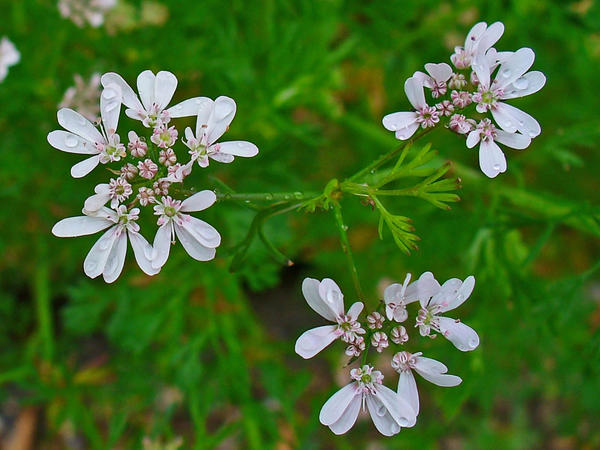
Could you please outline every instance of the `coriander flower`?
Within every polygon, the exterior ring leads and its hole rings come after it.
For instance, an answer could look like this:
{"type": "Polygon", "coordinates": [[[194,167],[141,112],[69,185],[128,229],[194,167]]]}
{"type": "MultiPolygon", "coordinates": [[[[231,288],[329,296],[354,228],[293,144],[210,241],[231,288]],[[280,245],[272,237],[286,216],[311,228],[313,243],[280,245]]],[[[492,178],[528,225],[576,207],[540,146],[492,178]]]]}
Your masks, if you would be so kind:
{"type": "Polygon", "coordinates": [[[20,61],[20,53],[17,49],[15,45],[6,37],[2,37],[0,41],[0,82],[2,82],[6,77],[8,73],[8,68],[16,64],[20,61]]]}
{"type": "Polygon", "coordinates": [[[339,435],[347,432],[355,423],[362,406],[363,411],[368,410],[371,417],[378,431],[387,437],[399,433],[402,427],[413,427],[416,422],[416,413],[407,401],[394,391],[382,384],[384,378],[381,372],[368,365],[364,365],[360,368],[352,369],[350,373],[353,381],[335,393],[323,406],[320,412],[319,419],[322,424],[328,426],[335,434],[339,435]]]}
{"type": "Polygon", "coordinates": [[[387,287],[384,292],[384,300],[386,307],[386,315],[389,320],[393,320],[397,322],[402,322],[406,320],[408,316],[406,305],[416,301],[421,298],[429,298],[439,288],[439,284],[434,278],[432,272],[424,272],[418,280],[410,284],[411,274],[407,274],[403,284],[394,283],[387,287]]]}
{"type": "Polygon", "coordinates": [[[455,47],[455,53],[451,56],[451,60],[457,69],[465,69],[471,67],[473,60],[478,52],[486,53],[500,38],[504,31],[504,25],[500,22],[495,22],[488,27],[486,22],[479,22],[471,28],[465,40],[464,47],[455,47]]]}
{"type": "Polygon", "coordinates": [[[453,73],[452,69],[448,64],[444,63],[434,64],[436,63],[429,63],[424,65],[428,74],[418,71],[413,74],[414,77],[420,80],[422,85],[432,90],[432,97],[437,98],[446,94],[448,86],[447,85],[448,80],[452,77],[453,73]]]}
{"type": "Polygon", "coordinates": [[[307,277],[302,283],[302,292],[308,304],[313,310],[326,319],[337,324],[323,326],[311,329],[302,334],[297,340],[295,346],[296,353],[306,359],[314,356],[338,338],[347,343],[353,344],[359,336],[365,334],[365,330],[361,326],[357,319],[364,306],[362,302],[356,302],[349,309],[347,313],[344,312],[344,299],[341,290],[333,280],[326,278],[321,281],[307,277]]]}
{"type": "Polygon", "coordinates": [[[87,211],[97,211],[105,205],[110,199],[110,208],[115,209],[133,193],[132,186],[123,175],[115,179],[111,178],[109,183],[102,183],[97,185],[94,190],[95,194],[85,199],[84,208],[87,211]]]}
{"type": "Polygon", "coordinates": [[[448,368],[439,361],[421,356],[421,352],[412,354],[408,352],[404,351],[395,354],[392,360],[391,367],[399,373],[398,389],[397,391],[400,396],[408,402],[417,415],[419,412],[419,397],[415,379],[412,371],[414,370],[425,379],[430,382],[439,386],[448,387],[452,387],[456,386],[462,382],[461,378],[457,376],[447,374],[448,368]]]}
{"type": "Polygon", "coordinates": [[[54,225],[52,232],[56,237],[71,237],[87,235],[108,229],[93,246],[86,257],[84,263],[84,272],[91,278],[95,278],[101,274],[107,283],[111,283],[116,280],[121,273],[123,268],[126,254],[128,237],[134,252],[135,259],[142,270],[149,275],[155,275],[161,269],[152,267],[150,259],[152,255],[152,247],[139,232],[139,226],[136,222],[140,211],[137,207],[127,211],[126,205],[122,205],[116,210],[103,207],[96,211],[83,210],[84,216],[65,218],[54,225]]]}

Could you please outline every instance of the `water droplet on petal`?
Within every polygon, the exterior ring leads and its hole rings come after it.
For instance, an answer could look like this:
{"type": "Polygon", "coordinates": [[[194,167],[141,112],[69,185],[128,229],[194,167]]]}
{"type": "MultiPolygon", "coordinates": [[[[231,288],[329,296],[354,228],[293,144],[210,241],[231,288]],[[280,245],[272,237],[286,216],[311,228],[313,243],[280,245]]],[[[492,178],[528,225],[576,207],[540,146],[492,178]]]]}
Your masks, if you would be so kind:
{"type": "MultiPolygon", "coordinates": [[[[393,434],[400,432],[401,427],[395,422],[391,425],[390,429],[393,434]]],[[[406,424],[407,423],[409,422],[405,419],[403,418],[401,419],[406,420],[406,424]]]]}
{"type": "Polygon", "coordinates": [[[477,347],[478,344],[476,339],[470,339],[468,343],[469,347],[473,349],[477,347]]]}
{"type": "Polygon", "coordinates": [[[117,94],[115,90],[108,88],[103,90],[102,96],[106,99],[110,99],[114,98],[117,94]]]}
{"type": "Polygon", "coordinates": [[[501,71],[501,75],[505,78],[506,78],[510,77],[512,72],[511,71],[510,69],[504,69],[501,71]]]}
{"type": "Polygon", "coordinates": [[[385,406],[381,405],[380,405],[376,411],[377,415],[382,417],[385,416],[386,412],[387,412],[387,408],[385,406]]]}
{"type": "Polygon", "coordinates": [[[514,87],[520,90],[525,89],[528,87],[529,82],[527,78],[523,77],[521,77],[513,82],[514,87]]]}
{"type": "Polygon", "coordinates": [[[494,164],[493,167],[494,170],[499,171],[501,167],[500,164],[494,164]]]}
{"type": "Polygon", "coordinates": [[[533,138],[537,136],[538,134],[537,132],[530,130],[529,130],[527,134],[531,137],[533,138]]]}
{"type": "Polygon", "coordinates": [[[67,136],[65,140],[65,145],[70,148],[73,148],[77,146],[79,142],[79,140],[73,136],[67,136]]]}

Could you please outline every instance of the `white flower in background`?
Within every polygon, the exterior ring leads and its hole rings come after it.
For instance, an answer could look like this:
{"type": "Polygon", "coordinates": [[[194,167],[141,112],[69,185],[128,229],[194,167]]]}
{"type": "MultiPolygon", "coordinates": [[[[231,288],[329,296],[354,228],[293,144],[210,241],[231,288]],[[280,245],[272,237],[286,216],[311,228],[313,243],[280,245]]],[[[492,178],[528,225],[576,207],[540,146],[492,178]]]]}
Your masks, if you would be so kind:
{"type": "Polygon", "coordinates": [[[416,413],[406,400],[392,390],[382,384],[383,380],[383,375],[371,366],[365,365],[360,368],[352,369],[350,373],[354,381],[344,387],[334,394],[322,407],[319,417],[321,423],[327,426],[337,435],[345,433],[355,424],[362,405],[362,411],[368,410],[373,421],[379,432],[386,436],[391,436],[400,432],[401,427],[413,427],[416,422],[416,413]]]}
{"type": "Polygon", "coordinates": [[[157,223],[159,227],[154,240],[154,249],[152,261],[152,266],[157,270],[166,263],[170,252],[171,243],[175,243],[175,235],[177,237],[188,254],[193,258],[199,261],[207,261],[215,258],[216,248],[220,245],[221,237],[217,230],[209,224],[186,213],[205,210],[216,202],[216,195],[211,190],[204,190],[193,195],[182,201],[173,199],[169,196],[161,198],[154,207],[154,214],[159,216],[157,223]]]}
{"type": "Polygon", "coordinates": [[[424,87],[431,89],[433,98],[437,98],[446,94],[448,86],[447,85],[448,80],[453,76],[453,70],[447,63],[429,63],[424,65],[428,74],[418,71],[412,75],[419,80],[424,87]]]}
{"type": "Polygon", "coordinates": [[[111,283],[116,280],[121,273],[123,268],[126,254],[128,237],[134,252],[135,259],[142,270],[149,275],[153,275],[159,272],[160,268],[154,268],[151,263],[152,247],[139,232],[139,226],[136,222],[139,214],[139,208],[133,208],[128,212],[124,204],[115,211],[104,207],[96,211],[83,211],[85,215],[63,219],[53,226],[52,233],[58,237],[72,237],[93,234],[109,228],[92,247],[84,261],[84,272],[91,278],[95,278],[101,274],[107,283],[111,283]]]}
{"type": "Polygon", "coordinates": [[[117,125],[120,113],[120,89],[118,85],[111,84],[103,90],[100,100],[100,105],[103,127],[100,132],[86,117],[67,107],[59,110],[57,115],[59,124],[68,131],[56,130],[49,133],[47,138],[50,145],[62,151],[72,153],[94,155],[71,167],[71,175],[76,178],[83,177],[93,170],[100,162],[104,164],[114,161],[118,161],[126,155],[125,145],[121,144],[119,136],[116,132],[117,125]]]}
{"type": "Polygon", "coordinates": [[[118,177],[116,180],[111,178],[109,184],[103,183],[97,185],[94,190],[95,194],[86,199],[84,206],[84,210],[89,211],[96,211],[103,207],[110,199],[110,208],[115,209],[133,193],[132,187],[125,177],[118,177]]]}
{"type": "Polygon", "coordinates": [[[215,142],[226,132],[236,113],[236,105],[234,100],[228,97],[220,96],[215,101],[204,97],[198,109],[195,135],[188,126],[185,131],[186,141],[182,141],[190,150],[191,157],[190,166],[197,160],[199,167],[208,167],[210,158],[223,163],[229,163],[233,161],[235,156],[252,157],[258,154],[258,148],[252,143],[245,141],[215,142]]]}
{"type": "Polygon", "coordinates": [[[14,44],[6,37],[2,37],[0,41],[0,82],[2,82],[6,77],[8,73],[8,68],[16,64],[20,61],[20,52],[16,48],[14,44]]]}
{"type": "Polygon", "coordinates": [[[478,90],[473,96],[473,101],[477,103],[477,111],[481,113],[490,111],[497,124],[504,130],[511,133],[519,132],[531,138],[538,136],[542,130],[539,124],[531,115],[501,101],[508,99],[522,97],[537,92],[545,85],[546,79],[545,75],[537,71],[526,73],[533,64],[536,54],[529,48],[521,48],[509,56],[500,66],[493,82],[490,82],[492,70],[484,54],[477,54],[474,66],[479,82],[478,90]]]}
{"type": "Polygon", "coordinates": [[[352,344],[361,335],[365,334],[365,330],[361,326],[357,319],[364,306],[362,302],[356,302],[349,309],[347,313],[344,312],[344,297],[339,287],[333,280],[326,278],[320,282],[316,279],[306,278],[302,285],[302,292],[308,304],[313,310],[326,319],[337,324],[323,326],[311,329],[302,334],[296,341],[295,348],[296,353],[306,359],[314,356],[338,338],[347,343],[352,344]]]}
{"type": "Polygon", "coordinates": [[[425,297],[420,298],[421,309],[419,311],[416,323],[422,336],[436,336],[431,334],[432,330],[438,332],[453,343],[455,347],[462,351],[470,351],[475,349],[479,344],[479,337],[473,329],[458,320],[438,315],[456,308],[466,301],[472,292],[475,284],[475,280],[473,276],[469,276],[463,281],[455,278],[447,280],[435,293],[431,298],[425,297]]]}
{"type": "Polygon", "coordinates": [[[176,89],[178,81],[173,73],[166,71],[160,71],[155,75],[150,69],[138,74],[137,83],[139,97],[122,77],[115,73],[106,73],[101,78],[101,83],[105,87],[114,83],[121,88],[122,96],[122,103],[128,108],[125,112],[128,117],[141,121],[145,127],[152,128],[168,123],[171,118],[194,116],[197,114],[204,97],[200,97],[189,99],[167,109],[176,89]]]}
{"type": "Polygon", "coordinates": [[[78,112],[92,122],[96,122],[99,118],[100,111],[99,102],[101,93],[100,84],[100,73],[94,73],[87,82],[78,74],[74,75],[75,86],[69,86],[57,108],[70,108],[78,112]]]}
{"type": "Polygon", "coordinates": [[[438,361],[429,358],[423,357],[421,352],[412,354],[408,352],[405,351],[394,354],[391,365],[399,374],[398,391],[399,396],[407,401],[417,415],[419,412],[419,397],[416,382],[412,370],[416,371],[421,376],[428,381],[439,386],[446,387],[453,387],[458,385],[463,381],[460,377],[447,374],[448,370],[446,366],[438,361]]]}
{"type": "Polygon", "coordinates": [[[479,52],[486,53],[501,37],[504,31],[504,25],[500,22],[495,22],[488,27],[486,22],[480,22],[473,26],[466,37],[464,47],[455,47],[455,53],[451,56],[451,60],[457,69],[465,69],[470,67],[476,54],[479,52]]]}
{"type": "Polygon", "coordinates": [[[409,139],[416,131],[419,127],[426,128],[435,126],[439,121],[439,113],[435,107],[426,104],[422,81],[415,77],[409,77],[404,84],[405,92],[411,104],[417,111],[391,113],[385,116],[382,121],[385,128],[394,132],[397,139],[404,140],[409,139]]]}
{"type": "Polygon", "coordinates": [[[418,280],[410,284],[411,274],[407,274],[403,284],[394,283],[388,286],[384,292],[384,300],[386,307],[386,315],[389,320],[393,320],[397,322],[402,322],[406,320],[408,316],[406,305],[416,301],[420,298],[430,298],[439,286],[435,280],[431,272],[424,272],[418,280]]]}
{"type": "Polygon", "coordinates": [[[514,149],[523,149],[529,146],[531,142],[531,137],[518,133],[511,133],[498,129],[486,118],[481,121],[474,130],[469,132],[466,143],[468,148],[472,148],[479,143],[479,162],[482,172],[488,177],[493,178],[507,170],[507,164],[504,154],[496,142],[498,142],[514,149]]]}
{"type": "Polygon", "coordinates": [[[59,0],[58,4],[58,8],[62,17],[68,18],[79,27],[83,27],[87,23],[93,27],[100,27],[104,22],[105,14],[110,10],[116,6],[117,0],[59,0]]]}

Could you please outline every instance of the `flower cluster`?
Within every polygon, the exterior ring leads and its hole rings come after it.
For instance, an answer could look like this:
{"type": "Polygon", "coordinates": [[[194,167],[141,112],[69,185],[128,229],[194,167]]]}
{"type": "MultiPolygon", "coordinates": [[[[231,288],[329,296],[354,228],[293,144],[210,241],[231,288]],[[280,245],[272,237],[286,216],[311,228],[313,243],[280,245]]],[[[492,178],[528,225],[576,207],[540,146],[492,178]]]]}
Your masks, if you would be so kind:
{"type": "Polygon", "coordinates": [[[59,0],[58,7],[61,17],[68,18],[79,27],[83,27],[86,23],[94,27],[100,27],[104,22],[105,14],[116,6],[118,0],[59,0]]]}
{"type": "Polygon", "coordinates": [[[16,64],[20,61],[20,53],[12,42],[6,37],[2,37],[0,41],[0,83],[4,80],[8,74],[8,68],[16,64]]]}
{"type": "Polygon", "coordinates": [[[196,161],[200,167],[208,167],[208,158],[225,163],[233,162],[235,156],[251,157],[258,153],[258,149],[253,143],[242,141],[216,143],[228,128],[236,113],[236,103],[229,97],[219,97],[214,101],[205,97],[192,98],[168,108],[176,89],[177,80],[173,73],[144,71],[137,78],[137,94],[122,77],[115,73],[104,74],[101,78],[103,89],[100,98],[100,122],[97,126],[73,109],[63,108],[58,111],[58,122],[65,130],[56,130],[49,133],[48,142],[57,149],[66,152],[86,155],[87,158],[71,167],[71,175],[76,178],[84,177],[100,164],[105,165],[113,176],[105,183],[97,184],[92,195],[84,203],[83,216],[66,218],[58,222],[52,230],[55,235],[61,237],[81,236],[108,229],[91,249],[84,262],[84,272],[93,279],[101,274],[106,282],[112,282],[120,275],[124,264],[128,237],[138,264],[147,275],[155,275],[167,261],[171,245],[177,238],[190,256],[200,262],[213,259],[221,238],[217,230],[207,223],[188,214],[209,208],[216,200],[216,195],[210,190],[200,191],[186,198],[179,187],[191,172],[196,161]],[[195,133],[189,127],[185,131],[186,141],[181,140],[189,149],[186,160],[180,164],[174,147],[181,135],[171,119],[197,116],[195,133]],[[157,220],[158,229],[152,245],[143,237],[137,222],[144,207],[150,207],[157,220]],[[146,136],[140,136],[133,130],[118,135],[117,130],[122,105],[126,106],[126,114],[129,118],[139,121],[147,131],[146,136]],[[127,135],[128,142],[122,142],[121,135],[127,135]]]}
{"type": "Polygon", "coordinates": [[[479,346],[479,337],[473,329],[458,320],[441,315],[464,303],[473,291],[475,280],[471,275],[463,281],[453,278],[440,285],[431,272],[426,272],[416,281],[410,283],[410,273],[402,284],[392,284],[386,288],[379,310],[366,315],[365,320],[368,330],[362,327],[359,317],[364,307],[363,303],[356,302],[345,312],[343,295],[337,284],[331,279],[318,280],[307,278],[302,285],[302,292],[309,306],[321,316],[333,323],[306,331],[298,339],[295,346],[295,352],[306,359],[312,357],[338,339],[348,344],[345,353],[351,357],[349,364],[361,359],[360,366],[349,371],[352,381],[333,395],[323,406],[320,413],[320,421],[336,434],[346,433],[354,424],[361,410],[368,410],[376,427],[383,435],[390,436],[399,432],[401,428],[415,425],[419,409],[419,397],[413,371],[428,381],[439,386],[450,387],[461,383],[461,378],[447,374],[448,368],[440,362],[423,356],[421,352],[409,352],[403,349],[409,338],[407,329],[401,324],[409,318],[407,306],[415,302],[420,303],[415,323],[421,336],[435,338],[438,334],[446,338],[460,351],[471,351],[479,346]],[[398,385],[395,391],[383,385],[383,374],[366,361],[371,347],[379,354],[390,346],[390,342],[397,346],[390,365],[399,374],[398,385]]]}
{"type": "Polygon", "coordinates": [[[426,74],[419,71],[405,81],[405,92],[415,111],[387,114],[383,119],[383,125],[387,130],[394,131],[397,138],[403,140],[409,139],[419,128],[425,129],[443,125],[456,133],[465,137],[467,147],[472,148],[479,143],[479,165],[484,174],[491,178],[507,170],[506,159],[498,143],[514,149],[523,149],[529,146],[531,140],[541,133],[540,124],[531,116],[504,101],[530,95],[540,90],[546,82],[546,76],[540,71],[528,71],[534,62],[535,54],[530,48],[522,48],[514,52],[508,51],[499,52],[493,46],[503,34],[504,26],[499,21],[490,26],[483,22],[475,25],[468,34],[463,47],[456,47],[451,59],[454,69],[447,63],[425,64],[426,74]],[[424,87],[430,91],[431,105],[426,100],[424,87]]]}
{"type": "Polygon", "coordinates": [[[97,73],[92,74],[87,82],[83,78],[80,74],[74,74],[75,85],[68,88],[65,92],[63,98],[57,108],[69,108],[73,109],[81,114],[90,121],[94,122],[99,119],[100,109],[99,104],[99,100],[101,92],[100,86],[100,79],[101,75],[97,73]]]}

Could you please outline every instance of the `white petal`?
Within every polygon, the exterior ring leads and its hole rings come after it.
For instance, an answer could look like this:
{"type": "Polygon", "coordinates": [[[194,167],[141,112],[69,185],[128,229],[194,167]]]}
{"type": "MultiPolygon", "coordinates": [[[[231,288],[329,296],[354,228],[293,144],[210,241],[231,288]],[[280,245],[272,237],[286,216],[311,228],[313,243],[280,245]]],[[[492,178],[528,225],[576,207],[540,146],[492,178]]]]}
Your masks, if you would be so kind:
{"type": "Polygon", "coordinates": [[[55,130],[48,134],[47,139],[51,146],[59,150],[70,153],[81,154],[98,154],[98,151],[93,142],[69,132],[61,130],[55,130]]]}
{"type": "Polygon", "coordinates": [[[171,118],[179,118],[183,117],[196,116],[202,104],[212,104],[212,100],[206,97],[195,97],[183,101],[173,106],[167,110],[171,118]]]}
{"type": "Polygon", "coordinates": [[[533,138],[537,136],[541,133],[541,128],[537,120],[528,114],[506,103],[500,102],[491,111],[494,119],[502,129],[508,132],[513,132],[518,131],[527,136],[533,138]]]}
{"type": "Polygon", "coordinates": [[[311,358],[332,343],[337,337],[335,333],[336,325],[327,325],[308,330],[301,335],[296,341],[295,348],[296,353],[305,359],[311,358]]]}
{"type": "Polygon", "coordinates": [[[431,76],[434,79],[439,83],[442,82],[447,82],[451,77],[453,72],[452,67],[445,63],[439,63],[437,64],[433,63],[424,64],[427,71],[431,76]]]}
{"type": "Polygon", "coordinates": [[[430,382],[439,386],[446,387],[453,387],[459,385],[462,381],[461,377],[446,374],[447,370],[446,366],[432,359],[419,356],[415,358],[415,371],[425,379],[430,382]],[[441,366],[441,371],[439,366],[441,366]]]}
{"type": "Polygon", "coordinates": [[[457,295],[457,291],[462,285],[462,280],[456,278],[452,278],[443,283],[443,284],[435,295],[430,299],[429,306],[437,305],[441,306],[443,311],[449,310],[445,308],[453,301],[457,295]]]}
{"type": "Polygon", "coordinates": [[[492,69],[490,65],[490,59],[485,52],[485,48],[481,46],[481,50],[478,50],[474,56],[472,62],[472,69],[474,70],[481,85],[485,87],[490,87],[490,80],[492,69]]]}
{"type": "Polygon", "coordinates": [[[400,397],[406,401],[412,407],[416,414],[420,413],[419,412],[419,397],[416,382],[411,370],[404,370],[400,372],[399,377],[397,392],[400,397]]]}
{"type": "Polygon", "coordinates": [[[474,48],[474,46],[480,41],[481,37],[487,28],[487,22],[479,22],[472,27],[467,36],[465,40],[465,44],[464,48],[469,51],[474,48]]]}
{"type": "Polygon", "coordinates": [[[60,125],[67,130],[93,143],[100,142],[104,142],[104,139],[102,135],[90,121],[80,114],[73,110],[68,108],[61,108],[57,114],[57,118],[60,125]]]}
{"type": "Polygon", "coordinates": [[[204,98],[198,104],[196,110],[197,117],[196,124],[196,136],[200,139],[204,134],[208,132],[208,125],[214,110],[214,103],[215,103],[212,99],[204,98]]]}
{"type": "Polygon", "coordinates": [[[319,292],[320,296],[323,300],[336,315],[337,317],[345,313],[344,308],[343,295],[340,289],[336,283],[332,280],[328,278],[324,278],[321,282],[319,286],[319,292]]]}
{"type": "Polygon", "coordinates": [[[354,320],[357,320],[358,317],[362,311],[365,305],[361,302],[354,302],[356,303],[352,304],[347,313],[347,315],[351,317],[353,321],[354,320]]]}
{"type": "Polygon", "coordinates": [[[307,302],[312,309],[320,315],[330,321],[335,322],[338,314],[337,312],[331,309],[330,305],[323,301],[319,292],[319,287],[320,283],[318,280],[310,278],[304,278],[302,285],[302,292],[307,302]]]}
{"type": "Polygon", "coordinates": [[[344,411],[343,413],[337,421],[329,425],[329,427],[334,434],[338,435],[346,433],[355,423],[361,408],[361,395],[355,395],[344,411]]]}
{"type": "Polygon", "coordinates": [[[441,331],[444,336],[455,345],[455,347],[462,351],[473,351],[479,344],[479,337],[473,329],[463,323],[447,317],[438,317],[441,331]]]}
{"type": "Polygon", "coordinates": [[[407,79],[404,86],[406,94],[412,106],[417,110],[423,108],[427,105],[425,101],[423,86],[417,78],[412,77],[407,79]]]}
{"type": "Polygon", "coordinates": [[[496,76],[495,80],[498,84],[498,88],[503,88],[511,84],[516,80],[523,76],[529,69],[532,65],[535,59],[535,54],[531,48],[521,48],[504,61],[500,67],[496,76]]]}
{"type": "Polygon", "coordinates": [[[212,113],[208,121],[208,126],[207,130],[208,144],[212,144],[224,134],[235,116],[236,110],[236,104],[234,100],[225,96],[219,96],[214,103],[212,113]]]}
{"type": "Polygon", "coordinates": [[[399,424],[394,419],[385,406],[378,397],[370,394],[366,394],[366,402],[369,413],[375,426],[380,433],[385,436],[392,436],[400,432],[401,428],[399,424]]]}
{"type": "Polygon", "coordinates": [[[131,87],[121,76],[115,73],[111,72],[104,74],[101,78],[101,82],[104,88],[105,87],[113,83],[118,85],[121,89],[122,101],[127,107],[136,111],[140,111],[144,109],[133,89],[131,87]]]}
{"type": "Polygon", "coordinates": [[[176,77],[173,73],[166,71],[161,71],[156,74],[154,89],[154,101],[160,110],[164,110],[171,100],[177,87],[178,82],[176,77]]]}
{"type": "Polygon", "coordinates": [[[95,155],[76,164],[71,168],[71,175],[75,178],[79,178],[83,177],[92,171],[99,163],[100,155],[95,155]]]}
{"type": "Polygon", "coordinates": [[[488,27],[482,34],[477,46],[478,51],[483,48],[485,52],[491,47],[499,40],[502,35],[504,31],[504,26],[502,22],[495,22],[488,27]]]}
{"type": "Polygon", "coordinates": [[[146,70],[138,75],[137,80],[137,85],[138,91],[140,98],[145,110],[149,111],[155,101],[154,95],[155,87],[155,80],[156,78],[152,71],[146,70]]]}
{"type": "Polygon", "coordinates": [[[129,231],[128,232],[129,239],[137,262],[142,271],[148,275],[156,275],[160,270],[160,268],[153,268],[151,260],[153,252],[152,246],[147,241],[140,233],[129,231]]]}
{"type": "Polygon", "coordinates": [[[487,177],[494,178],[499,174],[505,172],[507,167],[505,156],[499,146],[493,140],[481,141],[479,152],[479,163],[482,171],[487,177]]]}
{"type": "Polygon", "coordinates": [[[209,190],[204,190],[192,195],[182,202],[181,209],[182,212],[193,212],[205,210],[215,203],[216,199],[216,195],[213,191],[209,190]]]}
{"type": "Polygon", "coordinates": [[[214,247],[209,248],[207,247],[197,240],[196,236],[191,233],[186,229],[176,224],[175,229],[176,234],[180,242],[188,254],[193,258],[199,261],[208,261],[214,259],[216,252],[214,247]]]}
{"type": "Polygon", "coordinates": [[[419,124],[415,121],[415,122],[409,125],[405,128],[400,129],[395,132],[395,137],[398,139],[402,140],[406,140],[410,138],[418,129],[419,128],[419,124]]]}
{"type": "Polygon", "coordinates": [[[172,223],[167,223],[158,228],[153,244],[152,265],[153,269],[160,269],[166,262],[169,255],[171,244],[171,237],[172,223]]]}
{"type": "Polygon", "coordinates": [[[501,98],[504,99],[520,98],[537,92],[546,84],[546,77],[542,72],[536,71],[532,71],[525,74],[506,87],[501,98]]]}
{"type": "Polygon", "coordinates": [[[421,302],[421,304],[425,304],[439,291],[441,287],[438,281],[436,280],[431,272],[424,272],[417,281],[417,297],[421,302]]]}
{"type": "Polygon", "coordinates": [[[95,278],[105,271],[106,263],[117,237],[117,227],[115,226],[105,232],[89,251],[84,261],[84,272],[91,278],[95,278]]]}
{"type": "Polygon", "coordinates": [[[228,142],[224,142],[217,144],[221,153],[237,156],[248,157],[252,157],[258,154],[258,147],[254,144],[249,142],[243,141],[230,141],[228,142]]]}
{"type": "Polygon", "coordinates": [[[472,148],[479,143],[480,139],[480,134],[479,130],[473,130],[468,134],[466,142],[466,146],[469,148],[472,148]]]}
{"type": "MultiPolygon", "coordinates": [[[[229,163],[233,162],[235,158],[233,155],[222,153],[209,153],[209,157],[214,160],[223,163],[229,163]]],[[[217,145],[219,144],[215,144],[213,145],[217,145]]]]}
{"type": "Polygon", "coordinates": [[[496,133],[495,141],[502,144],[514,149],[523,149],[528,147],[531,143],[531,138],[520,133],[509,133],[505,131],[501,130],[497,130],[496,133]]]}
{"type": "Polygon", "coordinates": [[[121,102],[122,96],[121,89],[118,84],[113,83],[106,86],[102,92],[100,99],[100,105],[102,121],[104,126],[105,132],[109,135],[116,133],[121,107],[121,102]]]}
{"type": "Polygon", "coordinates": [[[99,193],[101,194],[96,194],[89,197],[85,200],[84,207],[85,211],[96,211],[105,205],[110,199],[110,194],[106,193],[99,193]]]}
{"type": "MultiPolygon", "coordinates": [[[[221,242],[221,237],[217,230],[209,224],[201,220],[191,216],[187,216],[184,220],[181,225],[175,225],[176,228],[179,227],[183,228],[190,236],[195,241],[196,241],[204,247],[211,249],[217,248],[221,242]]],[[[214,258],[214,251],[213,256],[214,258]]]]}
{"type": "Polygon", "coordinates": [[[355,397],[362,398],[359,392],[356,388],[356,383],[352,382],[339,390],[327,400],[321,409],[319,416],[319,419],[322,424],[328,426],[338,421],[347,409],[355,397]]]}
{"type": "Polygon", "coordinates": [[[412,112],[397,112],[386,115],[382,120],[384,127],[388,130],[392,131],[396,131],[407,128],[415,124],[417,117],[416,113],[412,112]]]}
{"type": "Polygon", "coordinates": [[[117,238],[108,257],[103,273],[104,282],[110,283],[114,282],[118,278],[122,271],[125,261],[127,246],[127,236],[125,232],[122,232],[117,238]]]}
{"type": "Polygon", "coordinates": [[[112,226],[114,222],[98,217],[79,216],[75,217],[71,217],[63,219],[55,224],[51,233],[58,237],[73,237],[93,234],[112,226]]]}
{"type": "Polygon", "coordinates": [[[414,78],[418,79],[421,84],[425,87],[429,88],[433,88],[434,84],[434,81],[431,76],[428,75],[420,71],[416,71],[412,76],[414,78]]]}
{"type": "Polygon", "coordinates": [[[411,427],[415,425],[417,414],[407,401],[402,398],[395,392],[389,388],[383,385],[376,385],[376,396],[388,410],[390,414],[399,425],[403,427],[411,427]]]}
{"type": "Polygon", "coordinates": [[[458,285],[453,295],[449,296],[447,300],[446,306],[442,307],[441,312],[445,312],[454,309],[458,307],[468,299],[472,292],[474,288],[475,283],[475,279],[473,276],[469,276],[462,282],[458,285]]]}
{"type": "Polygon", "coordinates": [[[428,373],[435,373],[444,374],[448,372],[447,368],[444,364],[439,361],[430,358],[419,356],[415,356],[415,365],[421,372],[428,373]]]}

